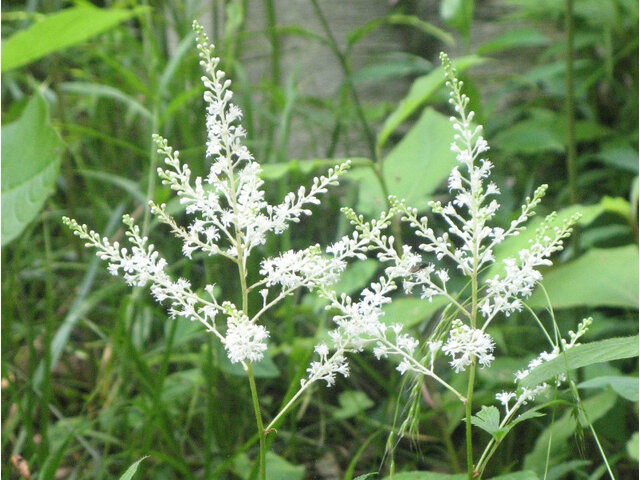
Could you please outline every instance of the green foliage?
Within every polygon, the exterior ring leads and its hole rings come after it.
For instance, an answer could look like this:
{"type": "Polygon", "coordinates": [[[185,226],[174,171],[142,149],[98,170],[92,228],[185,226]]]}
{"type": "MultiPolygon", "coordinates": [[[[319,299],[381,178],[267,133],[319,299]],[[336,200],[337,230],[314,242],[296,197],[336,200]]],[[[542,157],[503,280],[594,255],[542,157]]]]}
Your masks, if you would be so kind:
{"type": "MultiPolygon", "coordinates": [[[[551,185],[539,214],[558,209],[558,221],[580,212],[580,231],[544,276],[543,285],[556,311],[552,318],[561,332],[576,328],[576,318],[594,314],[592,337],[530,374],[531,381],[571,371],[583,402],[559,388],[548,403],[535,404],[500,431],[496,392],[514,387],[512,373],[548,346],[526,310],[491,325],[498,358],[491,369],[478,370],[473,422],[502,439],[483,477],[510,480],[599,475],[600,453],[588,426],[593,425],[616,473],[637,470],[637,361],[637,337],[606,340],[606,335],[632,335],[637,331],[638,9],[635,0],[574,1],[577,201],[570,200],[565,161],[568,148],[565,108],[566,57],[563,2],[509,0],[511,14],[483,11],[483,1],[440,1],[440,18],[428,17],[411,2],[386,2],[388,12],[348,26],[342,9],[325,9],[328,30],[321,29],[323,11],[283,12],[281,2],[212,2],[150,2],[151,7],[105,8],[54,2],[13,2],[3,13],[2,224],[2,353],[3,478],[12,478],[10,455],[23,455],[33,476],[107,479],[120,478],[254,478],[257,442],[245,372],[229,363],[224,351],[195,322],[171,321],[146,293],[116,284],[60,225],[61,215],[78,217],[111,239],[119,240],[118,221],[125,211],[144,221],[147,198],[167,199],[170,192],[154,183],[158,161],[149,142],[156,131],[174,139],[195,174],[205,172],[202,91],[190,24],[199,14],[211,19],[211,32],[244,112],[250,148],[262,165],[269,198],[278,200],[293,186],[349,157],[354,167],[351,177],[306,221],[279,240],[267,243],[251,261],[314,242],[324,245],[351,230],[338,208],[347,205],[374,216],[386,207],[386,193],[397,194],[427,213],[426,202],[445,193],[444,181],[455,159],[449,149],[452,134],[442,93],[443,76],[434,54],[461,36],[465,56],[453,59],[485,128],[504,201],[498,220],[505,226],[518,215],[513,208],[541,182],[551,185]],[[304,65],[310,46],[318,46],[317,77],[294,66],[304,65]],[[499,32],[481,46],[468,41],[484,28],[499,32]],[[276,6],[274,17],[252,18],[262,4],[276,6]],[[390,48],[387,35],[402,41],[390,48]]],[[[462,480],[461,470],[465,443],[458,400],[435,384],[402,386],[393,367],[366,354],[353,357],[353,376],[329,390],[321,386],[303,397],[271,437],[273,453],[267,455],[268,478],[366,477],[385,478],[392,467],[397,480],[462,480]],[[414,425],[400,439],[394,411],[402,421],[412,398],[418,406],[414,425]],[[388,431],[395,432],[393,462],[384,450],[388,431]]],[[[314,350],[309,335],[321,339],[331,325],[331,314],[305,294],[264,318],[278,346],[255,369],[267,419],[298,386],[314,350]]],[[[430,303],[400,292],[385,310],[385,322],[400,323],[423,339],[447,316],[438,298],[430,303]]],[[[235,272],[219,262],[197,257],[192,265],[173,257],[174,275],[214,283],[220,296],[236,296],[235,272]]],[[[380,273],[375,260],[349,265],[337,289],[352,295],[380,273]]],[[[527,247],[539,220],[534,219],[526,232],[505,242],[496,253],[497,265],[484,278],[501,273],[501,260],[527,247]]],[[[147,232],[162,251],[177,251],[165,230],[149,220],[147,232]]],[[[540,289],[528,300],[548,325],[546,295],[540,289]]],[[[439,358],[434,369],[447,376],[447,361],[439,358]]],[[[179,216],[185,207],[170,201],[167,209],[179,216]]],[[[447,377],[459,390],[465,378],[447,377]]],[[[477,446],[488,435],[476,429],[477,446]]]]}
{"type": "Polygon", "coordinates": [[[16,238],[41,210],[46,200],[53,191],[60,166],[63,144],[50,123],[47,104],[41,96],[37,94],[29,102],[18,120],[2,128],[2,149],[4,153],[2,163],[2,242],[3,246],[16,238]]]}
{"type": "Polygon", "coordinates": [[[21,67],[52,53],[81,43],[88,39],[112,28],[120,23],[144,12],[145,8],[130,9],[101,9],[93,7],[88,4],[66,9],[58,13],[48,15],[43,19],[37,21],[27,29],[18,32],[2,43],[2,62],[1,71],[5,71],[21,67]]]}
{"type": "MultiPolygon", "coordinates": [[[[603,306],[608,306],[637,309],[638,305],[638,248],[634,245],[628,245],[623,247],[604,249],[591,249],[575,261],[557,267],[546,274],[543,284],[549,296],[553,308],[568,308],[582,306],[594,307],[603,306]]],[[[546,299],[542,292],[538,290],[528,303],[534,308],[542,308],[547,304],[546,299]]]]}
{"type": "Polygon", "coordinates": [[[555,358],[540,365],[531,371],[525,378],[520,381],[521,386],[532,387],[559,375],[569,369],[575,369],[598,363],[634,357],[638,357],[638,335],[633,337],[613,338],[576,346],[560,354],[555,358]]]}
{"type": "Polygon", "coordinates": [[[132,464],[120,478],[120,480],[131,480],[134,476],[141,462],[147,458],[148,457],[143,457],[140,459],[132,464]]]}

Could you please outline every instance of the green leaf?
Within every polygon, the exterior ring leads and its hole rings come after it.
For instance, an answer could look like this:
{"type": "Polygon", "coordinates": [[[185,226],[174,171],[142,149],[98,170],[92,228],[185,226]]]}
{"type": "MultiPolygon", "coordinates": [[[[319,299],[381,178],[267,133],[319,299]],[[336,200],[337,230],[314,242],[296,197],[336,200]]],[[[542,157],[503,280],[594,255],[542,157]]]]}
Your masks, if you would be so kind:
{"type": "Polygon", "coordinates": [[[385,480],[464,480],[467,478],[466,474],[449,474],[425,471],[415,471],[413,472],[405,472],[396,474],[391,477],[385,477],[385,480]]]}
{"type": "MultiPolygon", "coordinates": [[[[575,261],[555,267],[544,274],[543,284],[548,294],[553,308],[570,308],[580,306],[596,307],[603,306],[638,308],[638,291],[639,281],[637,268],[639,260],[638,249],[637,245],[628,245],[623,247],[603,249],[591,249],[575,261]]],[[[543,308],[548,305],[546,298],[541,290],[537,289],[527,303],[533,308],[543,308]]]]}
{"type": "Polygon", "coordinates": [[[492,142],[496,148],[508,153],[515,154],[533,154],[550,152],[563,153],[565,148],[563,140],[561,136],[552,124],[542,119],[528,119],[518,122],[513,125],[502,130],[494,137],[492,142]]]}
{"type": "Polygon", "coordinates": [[[140,459],[130,466],[126,471],[120,478],[119,480],[131,480],[135,474],[137,470],[140,463],[147,458],[149,457],[145,456],[140,459]]]}
{"type": "MultiPolygon", "coordinates": [[[[566,219],[576,214],[580,214],[578,225],[584,227],[590,225],[596,218],[605,213],[611,213],[620,215],[625,218],[629,217],[630,205],[624,198],[618,198],[604,197],[599,204],[586,206],[582,205],[574,205],[558,211],[555,221],[550,224],[552,228],[556,226],[561,226],[564,219],[566,219]]],[[[495,262],[486,274],[487,278],[492,277],[497,274],[504,274],[504,267],[502,263],[505,258],[516,256],[520,250],[528,248],[531,240],[535,238],[537,229],[543,221],[543,216],[538,216],[529,221],[526,226],[526,230],[522,232],[517,236],[511,237],[506,240],[496,248],[495,257],[495,262]]]]}
{"type": "MultiPolygon", "coordinates": [[[[385,145],[390,136],[398,127],[421,107],[445,81],[444,72],[443,67],[438,67],[427,75],[417,78],[413,83],[407,96],[399,103],[397,108],[388,116],[378,136],[377,144],[380,149],[385,145]]],[[[475,65],[482,63],[484,59],[477,56],[467,56],[458,58],[452,62],[458,72],[462,72],[475,65]]]]}
{"type": "Polygon", "coordinates": [[[639,459],[640,442],[639,441],[639,433],[635,432],[628,441],[626,445],[626,450],[629,456],[637,462],[639,459]]]}
{"type": "Polygon", "coordinates": [[[616,144],[610,144],[603,147],[601,151],[595,154],[594,157],[609,166],[633,173],[638,174],[638,151],[628,146],[620,145],[618,141],[616,144]]]}
{"type": "Polygon", "coordinates": [[[143,12],[146,8],[126,9],[101,9],[87,5],[77,6],[47,16],[41,21],[36,22],[26,29],[18,32],[2,43],[1,70],[2,72],[28,64],[49,54],[80,43],[111,28],[128,19],[143,12]]]}
{"type": "Polygon", "coordinates": [[[531,47],[536,47],[549,44],[549,38],[538,31],[526,28],[522,28],[508,31],[481,45],[477,50],[478,55],[484,55],[494,53],[516,48],[531,47]]]}
{"type": "Polygon", "coordinates": [[[633,402],[637,402],[639,398],[640,383],[637,376],[602,376],[582,382],[576,386],[581,389],[604,388],[609,386],[617,393],[624,398],[633,402]]]}
{"type": "Polygon", "coordinates": [[[441,0],[440,5],[440,15],[443,21],[448,25],[454,28],[463,36],[468,38],[469,30],[473,20],[473,15],[475,0],[441,0]]]}
{"type": "MultiPolygon", "coordinates": [[[[454,132],[447,117],[430,108],[426,108],[417,122],[398,144],[390,151],[384,160],[382,174],[389,193],[405,199],[408,204],[422,210],[426,209],[430,196],[445,180],[456,163],[455,155],[450,149],[450,144],[453,139],[454,132]]],[[[371,216],[377,216],[381,210],[386,209],[386,200],[378,178],[370,168],[355,168],[346,176],[359,185],[359,198],[356,210],[371,216]]]]}
{"type": "MultiPolygon", "coordinates": [[[[278,455],[270,451],[266,453],[266,477],[270,480],[303,480],[305,472],[305,467],[301,465],[294,465],[278,455]]],[[[245,453],[237,456],[234,462],[234,468],[236,472],[241,478],[246,479],[250,478],[252,466],[252,462],[245,453]]]]}
{"type": "Polygon", "coordinates": [[[494,406],[482,406],[481,411],[471,417],[471,423],[477,427],[485,431],[498,440],[500,429],[499,425],[500,423],[500,414],[498,409],[494,406]]]}
{"type": "Polygon", "coordinates": [[[382,309],[384,313],[380,320],[389,326],[397,323],[402,325],[406,328],[412,327],[418,324],[424,320],[430,319],[435,313],[439,309],[447,304],[447,299],[441,296],[437,296],[430,302],[423,299],[412,297],[394,299],[394,301],[386,305],[382,309]]]}
{"type": "Polygon", "coordinates": [[[48,107],[44,99],[36,94],[29,102],[17,121],[2,127],[2,161],[1,165],[2,181],[2,246],[6,245],[18,236],[40,211],[49,195],[54,191],[55,183],[59,170],[63,145],[55,130],[51,127],[48,116],[48,107]]]}
{"type": "Polygon", "coordinates": [[[576,346],[560,354],[555,358],[536,367],[524,378],[519,382],[522,387],[533,387],[539,384],[567,371],[567,368],[571,370],[593,364],[638,356],[638,346],[639,336],[618,337],[576,346]]]}
{"type": "MultiPolygon", "coordinates": [[[[525,456],[524,463],[524,468],[540,474],[545,471],[545,467],[549,442],[551,441],[551,453],[557,455],[565,448],[567,442],[573,435],[578,426],[574,414],[573,410],[568,410],[562,417],[558,419],[551,425],[541,432],[538,436],[533,450],[525,456]]],[[[583,401],[582,405],[589,419],[592,423],[603,417],[615,405],[617,397],[612,391],[606,391],[602,393],[583,401]]],[[[584,413],[579,415],[580,426],[585,427],[587,424],[584,418],[584,413]]]]}
{"type": "Polygon", "coordinates": [[[339,409],[335,410],[333,414],[334,418],[341,420],[353,417],[373,406],[374,402],[363,392],[359,391],[344,391],[339,396],[339,403],[340,405],[339,409]]]}

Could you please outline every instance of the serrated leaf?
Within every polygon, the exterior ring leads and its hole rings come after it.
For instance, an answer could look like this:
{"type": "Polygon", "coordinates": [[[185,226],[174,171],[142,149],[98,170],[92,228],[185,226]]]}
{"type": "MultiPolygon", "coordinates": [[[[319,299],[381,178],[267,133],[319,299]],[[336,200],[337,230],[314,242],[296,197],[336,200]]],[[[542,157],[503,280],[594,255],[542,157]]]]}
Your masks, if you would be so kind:
{"type": "Polygon", "coordinates": [[[88,39],[105,31],[130,18],[143,12],[146,8],[126,9],[102,9],[86,5],[69,8],[47,16],[42,20],[34,23],[26,29],[18,32],[2,43],[1,72],[25,65],[52,53],[83,42],[88,39]]]}
{"type": "MultiPolygon", "coordinates": [[[[445,81],[444,72],[443,67],[438,67],[427,75],[417,78],[413,83],[407,96],[401,100],[396,109],[387,118],[378,136],[377,144],[380,149],[385,145],[389,137],[396,129],[401,124],[419,109],[445,81]]],[[[452,63],[459,73],[464,71],[472,66],[484,62],[483,58],[476,56],[469,56],[456,59],[452,63]]]]}
{"type": "Polygon", "coordinates": [[[149,457],[145,456],[140,459],[130,466],[120,478],[119,480],[131,480],[135,474],[141,462],[147,458],[149,457]]]}
{"type": "Polygon", "coordinates": [[[15,239],[40,211],[49,195],[54,191],[55,181],[59,171],[63,144],[49,122],[47,105],[44,99],[36,94],[29,102],[17,121],[2,127],[2,221],[2,246],[15,239]]]}
{"type": "MultiPolygon", "coordinates": [[[[623,247],[602,249],[591,249],[574,261],[556,267],[546,272],[542,283],[549,297],[553,308],[569,308],[581,306],[595,307],[604,306],[638,308],[638,291],[639,281],[637,268],[639,260],[638,249],[637,245],[628,245],[623,247]]],[[[527,302],[533,308],[543,308],[547,306],[547,301],[543,292],[538,288],[527,302]]]]}
{"type": "Polygon", "coordinates": [[[497,437],[500,430],[499,423],[500,425],[500,414],[498,409],[494,406],[482,406],[481,410],[473,416],[471,418],[471,423],[475,426],[485,431],[494,437],[497,437]]]}
{"type": "Polygon", "coordinates": [[[624,398],[633,402],[637,402],[639,398],[640,383],[637,376],[602,376],[585,381],[577,385],[577,387],[583,389],[604,388],[609,386],[617,393],[624,398]]]}
{"type": "Polygon", "coordinates": [[[535,368],[519,382],[521,386],[530,388],[559,375],[566,372],[567,368],[571,370],[593,364],[638,356],[638,346],[639,336],[623,337],[609,339],[576,346],[560,354],[555,358],[542,364],[535,368]]]}

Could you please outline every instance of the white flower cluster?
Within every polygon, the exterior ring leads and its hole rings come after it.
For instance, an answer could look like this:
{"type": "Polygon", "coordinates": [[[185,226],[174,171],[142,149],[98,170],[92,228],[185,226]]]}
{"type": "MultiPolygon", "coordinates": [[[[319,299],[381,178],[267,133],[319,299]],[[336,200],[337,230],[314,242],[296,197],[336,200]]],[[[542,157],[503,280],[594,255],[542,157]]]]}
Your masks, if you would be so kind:
{"type": "Polygon", "coordinates": [[[365,243],[356,235],[344,239],[327,250],[328,255],[323,255],[318,245],[299,251],[290,251],[261,262],[261,279],[252,285],[247,285],[247,259],[256,246],[264,244],[268,233],[280,234],[293,222],[299,222],[302,216],[311,214],[309,207],[320,203],[319,199],[349,166],[349,161],[329,170],[327,175],[314,178],[310,188],[300,187],[296,193],[288,193],[280,204],[272,205],[266,201],[260,167],[244,144],[245,131],[237,122],[243,117],[240,108],[231,102],[233,95],[224,72],[218,69],[220,59],[212,55],[213,48],[202,28],[194,22],[200,61],[205,73],[202,79],[205,89],[204,97],[207,107],[207,156],[213,160],[207,178],[192,178],[190,167],[180,162],[180,153],[169,146],[168,141],[157,135],[153,137],[159,153],[165,157],[166,168],[158,168],[158,175],[178,196],[191,220],[185,228],[168,214],[165,204],[150,203],[150,210],[161,222],[170,226],[172,233],[182,240],[182,253],[190,259],[195,251],[222,256],[237,264],[243,291],[242,310],[229,302],[218,303],[213,294],[214,286],[209,284],[203,288],[210,298],[206,299],[193,292],[189,281],[183,279],[173,280],[166,271],[167,264],[128,215],[123,220],[128,227],[127,236],[132,245],[130,251],[100,236],[74,220],[64,218],[64,222],[91,247],[97,248],[99,257],[109,262],[108,270],[112,275],[122,274],[128,285],[141,286],[151,283],[151,291],[158,302],[169,301],[171,317],[180,316],[201,322],[222,341],[232,363],[256,362],[263,358],[270,332],[257,322],[264,313],[296,289],[302,287],[314,288],[334,282],[345,267],[345,260],[354,256],[361,257],[365,243]],[[247,294],[258,290],[263,298],[263,307],[251,317],[248,311],[247,294]],[[214,322],[218,313],[226,317],[226,332],[221,333],[214,322]]]}
{"type": "MultiPolygon", "coordinates": [[[[514,383],[517,383],[527,377],[535,368],[544,363],[552,360],[558,356],[560,352],[568,350],[579,344],[578,341],[588,330],[593,320],[590,316],[584,319],[578,326],[577,332],[569,331],[570,341],[560,338],[560,345],[554,345],[551,351],[547,352],[542,352],[535,358],[530,361],[526,369],[516,371],[514,383]]],[[[524,387],[520,386],[516,391],[506,392],[501,392],[496,395],[496,399],[504,405],[507,417],[513,414],[520,406],[525,405],[529,402],[534,400],[537,396],[544,393],[548,390],[550,385],[544,382],[534,387],[524,387]],[[513,398],[517,399],[515,405],[510,408],[509,403],[513,398]]],[[[566,380],[566,375],[562,374],[555,378],[556,385],[559,386],[566,380]]]]}
{"type": "Polygon", "coordinates": [[[391,208],[378,219],[368,221],[348,208],[343,210],[361,238],[368,242],[368,248],[385,266],[385,276],[372,283],[357,302],[346,296],[339,298],[322,288],[320,293],[330,300],[329,307],[340,312],[333,318],[338,327],[334,332],[336,351],[362,350],[364,344],[373,343],[377,358],[396,356],[399,362],[398,370],[418,372],[439,380],[433,370],[434,359],[440,349],[451,358],[451,365],[457,373],[476,363],[487,367],[493,360],[494,342],[486,332],[489,323],[499,312],[508,315],[522,308],[522,299],[530,296],[536,283],[543,279],[538,267],[550,265],[549,256],[562,248],[563,240],[570,234],[577,217],[566,220],[561,227],[551,228],[554,217],[550,215],[538,230],[536,238],[527,249],[521,250],[516,257],[504,261],[505,274],[481,281],[482,272],[495,262],[494,249],[505,240],[519,234],[546,192],[547,186],[543,185],[527,198],[518,217],[505,228],[490,225],[500,205],[495,198],[500,189],[489,179],[494,165],[482,156],[490,149],[482,134],[482,126],[473,126],[474,113],[468,110],[469,99],[462,91],[462,84],[446,55],[441,55],[450,91],[450,101],[457,114],[451,121],[456,132],[451,148],[459,163],[449,175],[448,188],[453,198],[448,202],[430,202],[431,210],[444,221],[448,230],[438,235],[430,225],[426,216],[418,217],[418,209],[393,196],[389,197],[391,208]],[[406,295],[417,289],[421,298],[431,301],[436,296],[444,296],[455,310],[456,319],[444,347],[438,338],[425,342],[424,356],[418,360],[414,355],[419,349],[420,343],[397,327],[390,327],[381,320],[383,306],[391,301],[390,295],[401,281],[406,295]],[[416,236],[424,241],[415,249],[407,245],[396,245],[394,237],[385,233],[396,213],[414,230],[416,236]],[[447,262],[468,278],[471,291],[449,292],[450,271],[422,258],[424,254],[434,256],[434,260],[447,262]],[[481,315],[485,320],[481,328],[475,328],[481,315]],[[428,359],[429,369],[423,365],[428,359]]]}
{"type": "Polygon", "coordinates": [[[442,348],[443,352],[452,358],[451,365],[454,369],[456,373],[463,371],[471,364],[476,361],[484,367],[488,367],[495,358],[492,353],[494,349],[495,344],[491,337],[486,333],[479,329],[474,329],[464,324],[461,320],[457,319],[453,322],[448,340],[442,348]]]}

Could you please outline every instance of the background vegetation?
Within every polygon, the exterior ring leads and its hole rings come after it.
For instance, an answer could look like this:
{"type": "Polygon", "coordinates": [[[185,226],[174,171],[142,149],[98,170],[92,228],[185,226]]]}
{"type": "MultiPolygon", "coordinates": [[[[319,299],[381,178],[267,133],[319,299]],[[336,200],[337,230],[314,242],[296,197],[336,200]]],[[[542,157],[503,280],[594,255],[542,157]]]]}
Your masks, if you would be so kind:
{"type": "MultiPolygon", "coordinates": [[[[199,176],[205,172],[202,88],[190,22],[200,18],[217,47],[245,116],[249,147],[262,165],[274,199],[342,158],[352,158],[356,168],[307,222],[262,249],[265,257],[287,248],[328,243],[350,229],[337,210],[345,204],[372,216],[385,207],[386,193],[398,194],[418,207],[447,193],[443,182],[455,160],[449,149],[451,132],[437,51],[449,51],[461,73],[480,123],[484,123],[503,196],[500,222],[508,223],[519,204],[542,182],[551,186],[540,213],[557,209],[561,217],[581,211],[580,229],[543,281],[562,332],[573,329],[583,316],[595,317],[586,341],[638,333],[638,5],[636,0],[494,1],[459,0],[378,2],[194,0],[84,2],[32,1],[2,4],[2,478],[20,478],[19,467],[27,465],[32,478],[115,478],[145,455],[136,478],[171,479],[249,478],[256,447],[249,389],[241,370],[229,364],[218,342],[196,323],[170,320],[144,289],[133,291],[109,275],[99,261],[61,223],[62,214],[75,217],[115,240],[122,235],[119,219],[127,211],[147,225],[153,240],[180,275],[215,283],[231,298],[238,290],[224,264],[205,258],[186,264],[175,241],[146,216],[146,198],[169,199],[169,191],[156,183],[152,132],[165,135],[199,176]]],[[[307,395],[279,431],[269,459],[270,478],[347,479],[373,471],[387,476],[391,457],[385,446],[409,393],[392,366],[366,356],[353,357],[353,375],[330,390],[320,387],[307,395]]],[[[599,478],[606,472],[591,433],[576,422],[573,408],[559,407],[540,419],[519,426],[497,453],[488,476],[526,469],[546,478],[599,478]],[[547,463],[549,437],[554,444],[547,463]]],[[[638,478],[638,365],[634,359],[588,366],[576,372],[586,410],[617,478],[638,478]]],[[[264,405],[277,407],[305,370],[314,342],[330,320],[318,302],[302,293],[268,319],[272,338],[269,358],[255,369],[264,405]]],[[[419,434],[393,439],[395,472],[419,470],[452,473],[464,470],[462,410],[452,399],[425,384],[419,434]]],[[[525,312],[493,327],[499,357],[490,369],[481,371],[477,400],[490,405],[496,392],[512,384],[512,374],[546,346],[525,312]]],[[[420,332],[429,329],[440,306],[402,297],[386,315],[420,332]]],[[[354,293],[376,274],[376,264],[365,262],[346,272],[341,288],[354,293]]],[[[529,304],[544,315],[546,300],[539,290],[529,304]]]]}

